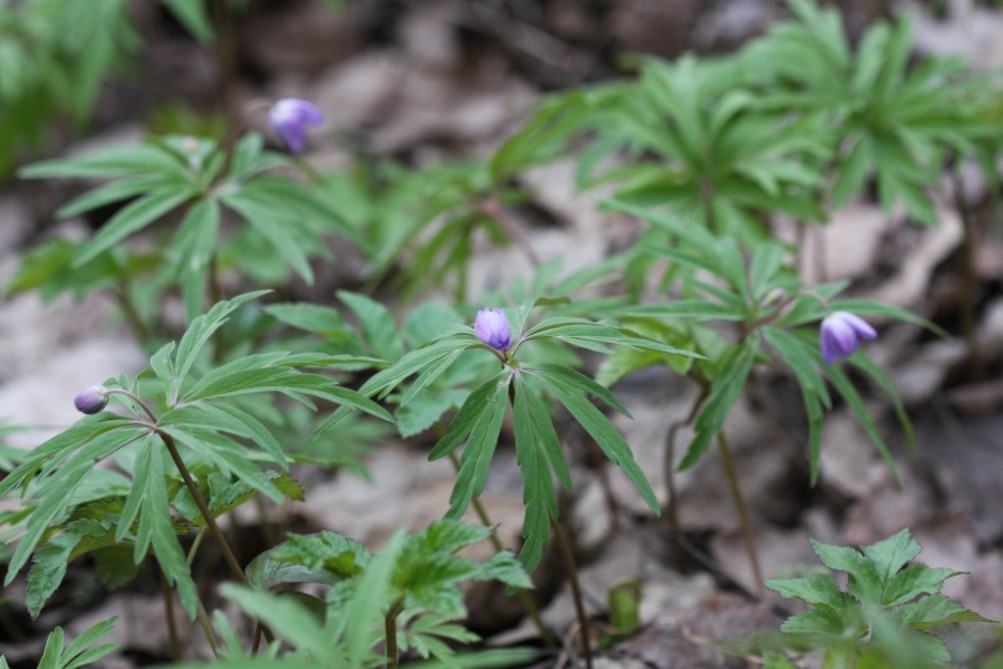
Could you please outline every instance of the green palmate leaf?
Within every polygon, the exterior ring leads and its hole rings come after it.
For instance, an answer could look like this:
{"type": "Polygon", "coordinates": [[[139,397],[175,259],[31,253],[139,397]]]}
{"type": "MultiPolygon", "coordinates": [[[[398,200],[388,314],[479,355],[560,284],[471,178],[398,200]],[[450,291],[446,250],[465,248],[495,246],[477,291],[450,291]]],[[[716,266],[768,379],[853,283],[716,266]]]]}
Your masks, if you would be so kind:
{"type": "Polygon", "coordinates": [[[813,634],[838,636],[847,632],[845,622],[834,612],[827,609],[813,609],[788,618],[781,626],[781,631],[791,634],[813,634]]]}
{"type": "Polygon", "coordinates": [[[481,571],[474,577],[478,580],[497,580],[511,587],[527,589],[534,586],[524,563],[516,559],[514,555],[507,551],[502,551],[494,555],[486,562],[481,565],[481,571]]]}
{"type": "Polygon", "coordinates": [[[109,634],[117,621],[117,617],[113,617],[91,627],[78,636],[64,651],[62,661],[62,669],[75,669],[95,662],[104,657],[118,647],[118,643],[111,643],[95,646],[98,641],[109,634]]]}
{"type": "Polygon", "coordinates": [[[242,305],[269,292],[265,290],[243,294],[228,301],[220,302],[213,306],[208,313],[195,319],[178,343],[175,357],[173,378],[170,387],[169,402],[173,404],[177,401],[180,389],[202,349],[216,331],[228,320],[230,314],[242,305]]]}
{"type": "Polygon", "coordinates": [[[872,545],[863,547],[863,553],[873,564],[882,585],[887,585],[891,578],[897,574],[906,564],[920,553],[921,549],[907,528],[896,534],[872,545]]]}
{"type": "Polygon", "coordinates": [[[276,502],[282,502],[284,497],[267,476],[252,462],[248,460],[246,450],[239,444],[210,428],[202,428],[195,426],[188,426],[184,428],[175,425],[163,427],[163,432],[171,436],[178,444],[186,447],[199,457],[212,465],[213,469],[227,475],[233,475],[247,485],[276,502]]]}
{"type": "Polygon", "coordinates": [[[52,594],[63,580],[71,555],[78,544],[86,537],[97,537],[108,533],[111,523],[85,519],[72,522],[62,531],[37,550],[34,555],[34,563],[28,575],[28,586],[25,597],[26,608],[33,619],[37,618],[45,602],[52,594]]]}
{"type": "Polygon", "coordinates": [[[410,538],[406,543],[400,561],[406,561],[414,556],[420,556],[424,554],[439,553],[454,554],[462,549],[486,539],[493,534],[492,528],[472,525],[452,520],[444,519],[432,522],[426,529],[410,538]]]}
{"type": "Polygon", "coordinates": [[[132,519],[138,517],[133,555],[134,562],[138,564],[146,555],[151,545],[161,569],[169,584],[177,588],[181,604],[191,620],[195,618],[198,598],[192,578],[172,522],[165,480],[164,456],[162,446],[151,437],[144,443],[136,460],[136,470],[133,485],[122,511],[122,522],[116,533],[116,542],[131,534],[132,519]]]}
{"type": "MultiPolygon", "coordinates": [[[[593,438],[607,457],[621,468],[638,490],[655,514],[660,514],[660,506],[644,474],[634,459],[629,446],[607,417],[600,412],[587,398],[580,384],[571,381],[565,374],[554,374],[541,370],[538,380],[572,415],[577,421],[593,438]]],[[[610,392],[603,388],[604,395],[610,392]]]]}
{"type": "Polygon", "coordinates": [[[420,394],[448,370],[466,349],[464,348],[456,348],[426,368],[402,395],[399,401],[400,408],[405,408],[416,397],[420,394]]]}
{"type": "Polygon", "coordinates": [[[403,438],[414,436],[430,428],[443,417],[446,412],[460,407],[469,395],[466,390],[456,389],[448,389],[440,392],[426,391],[415,396],[406,407],[400,408],[395,414],[398,430],[403,438]]]}
{"type": "MultiPolygon", "coordinates": [[[[500,382],[496,376],[495,385],[485,397],[470,425],[463,454],[450,499],[450,507],[446,518],[457,519],[466,511],[472,498],[481,493],[486,481],[488,471],[499,436],[507,405],[506,392],[509,386],[508,378],[500,382]]],[[[430,459],[446,454],[443,443],[451,439],[454,424],[458,423],[467,407],[467,402],[454,420],[446,434],[430,455],[430,459]]],[[[468,403],[478,393],[479,389],[468,398],[468,403]]]]}
{"type": "Polygon", "coordinates": [[[802,393],[809,429],[809,445],[810,479],[813,486],[817,482],[820,469],[821,427],[824,413],[823,409],[831,407],[831,398],[818,370],[814,342],[810,343],[804,339],[783,329],[767,326],[761,330],[767,343],[774,347],[784,361],[789,365],[797,380],[802,393]]]}
{"type": "Polygon", "coordinates": [[[992,622],[978,614],[968,610],[944,596],[940,595],[932,595],[896,608],[890,614],[898,621],[915,629],[923,630],[951,623],[970,622],[992,622]]]}
{"type": "Polygon", "coordinates": [[[393,317],[384,306],[362,295],[345,291],[338,291],[337,295],[352,311],[358,319],[362,327],[363,340],[375,355],[389,361],[398,361],[404,354],[404,345],[399,334],[399,330],[393,317]]]}
{"type": "Polygon", "coordinates": [[[561,385],[571,390],[593,396],[601,400],[619,413],[631,419],[631,415],[610,390],[577,371],[556,365],[542,364],[535,367],[545,377],[551,378],[561,385]]]}
{"type": "Polygon", "coordinates": [[[346,341],[352,336],[352,329],[338,310],[329,307],[307,303],[286,303],[284,304],[273,304],[265,307],[264,311],[282,322],[299,329],[318,334],[331,339],[346,341]]]}
{"type": "Polygon", "coordinates": [[[508,381],[503,373],[500,373],[471,392],[450,424],[446,433],[429,454],[429,460],[435,460],[449,454],[462,444],[471,432],[475,423],[488,408],[491,403],[496,401],[499,394],[504,392],[508,385],[508,381]]]}
{"type": "Polygon", "coordinates": [[[777,579],[765,581],[764,585],[784,597],[800,599],[810,604],[833,607],[847,596],[840,590],[838,585],[830,575],[826,574],[793,579],[777,579]]]}
{"type": "MultiPolygon", "coordinates": [[[[73,428],[35,450],[8,478],[16,480],[35,474],[40,466],[44,469],[41,484],[36,490],[37,504],[28,519],[25,532],[10,559],[5,585],[9,585],[26,562],[49,528],[61,522],[75,503],[74,493],[91,473],[95,462],[125,447],[140,436],[135,430],[117,430],[113,432],[92,431],[95,421],[85,421],[86,430],[74,433],[77,438],[84,437],[83,443],[64,438],[73,428]],[[50,456],[44,466],[38,461],[55,444],[64,445],[68,451],[55,458],[50,456]],[[68,455],[76,448],[80,449],[64,462],[68,455]]],[[[107,421],[104,426],[115,425],[116,421],[107,421]]]]}
{"type": "Polygon", "coordinates": [[[740,345],[731,348],[718,365],[716,374],[711,384],[709,393],[695,424],[695,436],[679,466],[680,471],[694,465],[710,446],[713,438],[722,430],[728,413],[741,394],[758,350],[758,338],[748,338],[740,345]]]}
{"type": "Polygon", "coordinates": [[[77,449],[91,443],[97,438],[133,422],[130,418],[107,413],[90,418],[83,419],[70,428],[52,438],[29,452],[19,466],[0,481],[0,497],[5,496],[18,486],[26,486],[41,472],[46,473],[61,463],[77,449]]]}
{"type": "Polygon", "coordinates": [[[811,539],[812,548],[824,564],[831,569],[847,572],[849,579],[849,592],[860,601],[880,605],[882,590],[882,582],[873,562],[862,555],[854,548],[830,545],[811,539]]]}
{"type": "Polygon", "coordinates": [[[514,420],[517,459],[522,475],[524,490],[523,499],[526,510],[523,532],[525,542],[520,552],[520,559],[527,570],[531,571],[536,567],[549,540],[551,519],[558,519],[558,501],[553,481],[555,473],[566,489],[571,490],[571,478],[548,408],[531,384],[531,376],[527,374],[517,377],[515,389],[514,420]]]}
{"type": "Polygon", "coordinates": [[[164,192],[155,192],[142,197],[125,206],[103,226],[96,236],[83,247],[74,262],[74,267],[79,267],[120,242],[128,236],[148,226],[193,196],[193,190],[171,190],[164,192]]]}
{"type": "Polygon", "coordinates": [[[245,571],[249,584],[253,587],[260,590],[267,590],[276,586],[293,583],[311,583],[329,585],[333,585],[339,581],[328,571],[324,569],[314,569],[305,565],[276,560],[272,558],[271,551],[265,551],[254,558],[248,565],[245,571]]]}
{"type": "Polygon", "coordinates": [[[252,192],[253,181],[241,189],[221,196],[220,200],[228,207],[242,216],[253,230],[264,238],[268,243],[293,270],[308,283],[313,283],[313,271],[309,263],[308,251],[316,252],[326,248],[313,233],[301,224],[299,220],[292,218],[288,209],[281,207],[262,193],[252,192]]]}
{"type": "Polygon", "coordinates": [[[445,338],[418,349],[409,352],[400,358],[395,364],[371,377],[359,390],[363,395],[384,397],[408,377],[425,369],[451,354],[459,347],[468,346],[478,341],[474,334],[465,334],[445,338]]]}
{"type": "MultiPolygon", "coordinates": [[[[111,631],[118,617],[114,617],[108,620],[103,621],[89,628],[75,639],[69,646],[65,646],[65,638],[62,628],[58,627],[49,635],[41,658],[38,665],[38,669],[75,669],[97,661],[105,656],[118,647],[118,644],[110,643],[95,647],[94,644],[111,631]]],[[[7,666],[5,660],[0,666],[7,666]]]]}
{"type": "Polygon", "coordinates": [[[283,544],[269,551],[270,558],[277,562],[285,562],[302,565],[315,570],[325,570],[333,579],[347,579],[362,573],[372,559],[372,554],[367,548],[358,542],[331,531],[324,531],[310,535],[302,535],[291,533],[283,544]]]}
{"type": "Polygon", "coordinates": [[[208,269],[215,249],[220,221],[220,208],[214,199],[199,199],[190,209],[181,223],[173,243],[173,252],[176,256],[175,263],[178,268],[188,322],[203,312],[203,302],[208,280],[208,269]]]}
{"type": "Polygon", "coordinates": [[[106,588],[111,589],[119,588],[132,581],[139,572],[139,566],[132,561],[132,550],[130,546],[111,546],[94,550],[90,553],[95,561],[95,576],[98,582],[106,588]]]}
{"type": "Polygon", "coordinates": [[[887,606],[892,606],[910,601],[922,594],[935,594],[939,593],[946,579],[963,574],[954,570],[941,568],[933,568],[920,564],[913,564],[905,567],[886,582],[883,594],[882,603],[887,606]]]}
{"type": "Polygon", "coordinates": [[[131,176],[143,173],[181,172],[180,164],[169,154],[149,144],[113,146],[99,152],[65,160],[44,161],[22,168],[18,173],[20,177],[28,179],[76,178],[93,179],[111,178],[126,175],[131,176]]]}

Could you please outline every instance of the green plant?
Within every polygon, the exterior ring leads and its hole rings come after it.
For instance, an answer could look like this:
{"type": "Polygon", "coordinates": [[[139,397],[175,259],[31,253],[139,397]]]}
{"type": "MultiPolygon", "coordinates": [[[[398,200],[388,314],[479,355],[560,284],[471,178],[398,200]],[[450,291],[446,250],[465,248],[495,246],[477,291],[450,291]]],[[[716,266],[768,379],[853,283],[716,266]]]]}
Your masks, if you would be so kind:
{"type": "MultiPolygon", "coordinates": [[[[785,597],[799,599],[812,607],[791,617],[780,626],[790,645],[823,650],[823,667],[830,669],[858,667],[926,667],[941,666],[950,660],[950,653],[942,641],[929,631],[953,623],[990,621],[939,594],[945,580],[963,574],[950,569],[934,568],[913,561],[922,549],[907,529],[880,542],[858,549],[812,541],[812,548],[827,568],[847,574],[847,588],[843,590],[831,573],[795,578],[766,581],[766,586],[785,597]]],[[[766,665],[775,669],[793,666],[786,660],[776,655],[766,665]]]]}

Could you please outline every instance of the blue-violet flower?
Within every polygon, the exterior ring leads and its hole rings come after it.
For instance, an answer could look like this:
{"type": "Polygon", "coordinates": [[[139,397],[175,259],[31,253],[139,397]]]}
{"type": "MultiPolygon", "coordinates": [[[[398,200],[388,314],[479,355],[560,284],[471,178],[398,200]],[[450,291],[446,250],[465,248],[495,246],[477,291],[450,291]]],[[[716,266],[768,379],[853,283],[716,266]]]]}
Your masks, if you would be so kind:
{"type": "Polygon", "coordinates": [[[877,338],[877,333],[872,326],[856,315],[846,311],[838,311],[832,313],[823,319],[820,328],[820,343],[822,355],[826,364],[831,364],[835,359],[849,356],[859,348],[861,339],[870,340],[877,338]]]}
{"type": "Polygon", "coordinates": [[[108,390],[102,386],[90,386],[76,395],[74,402],[76,409],[85,414],[96,414],[103,410],[108,404],[108,390]]]}
{"type": "Polygon", "coordinates": [[[474,326],[478,338],[485,344],[501,351],[505,351],[511,346],[511,327],[505,314],[501,309],[483,309],[478,311],[474,326]]]}
{"type": "Polygon", "coordinates": [[[315,105],[305,100],[294,98],[286,98],[277,101],[271,108],[269,112],[269,118],[272,128],[291,153],[300,153],[304,148],[306,141],[307,127],[321,124],[324,120],[322,113],[315,105]]]}

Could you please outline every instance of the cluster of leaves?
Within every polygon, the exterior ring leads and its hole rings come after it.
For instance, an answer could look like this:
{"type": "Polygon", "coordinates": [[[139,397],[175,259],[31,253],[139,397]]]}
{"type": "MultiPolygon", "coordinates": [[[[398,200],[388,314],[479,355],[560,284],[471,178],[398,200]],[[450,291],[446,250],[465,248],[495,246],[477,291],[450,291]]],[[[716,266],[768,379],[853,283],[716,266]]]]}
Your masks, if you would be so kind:
{"type": "Polygon", "coordinates": [[[354,232],[306,186],[271,172],[280,167],[294,167],[286,156],[264,150],[261,135],[249,134],[234,147],[226,148],[211,140],[177,136],[153,139],[138,145],[114,147],[80,157],[39,163],[21,170],[22,178],[69,178],[110,180],[63,206],[57,214],[67,218],[114,203],[127,201],[93,238],[81,243],[58,238],[39,246],[26,256],[5,290],[12,293],[39,288],[48,298],[66,291],[80,296],[111,286],[127,305],[159,304],[163,289],[179,285],[190,320],[205,310],[207,297],[219,292],[217,281],[221,256],[239,264],[242,271],[264,285],[287,278],[281,269],[278,276],[262,258],[278,257],[308,283],[314,278],[309,258],[316,255],[331,259],[320,236],[331,231],[353,236],[354,232]],[[126,238],[158,222],[177,211],[182,217],[171,239],[147,252],[136,252],[121,244],[126,238]],[[235,215],[247,225],[228,233],[223,226],[226,214],[235,215]]]}
{"type": "MultiPolygon", "coordinates": [[[[125,0],[90,0],[85,3],[68,3],[57,0],[23,0],[0,5],[0,176],[6,175],[21,149],[41,144],[46,129],[56,116],[65,112],[78,127],[90,119],[100,86],[110,72],[124,65],[128,57],[140,49],[141,41],[130,23],[125,0]]],[[[211,40],[213,31],[204,0],[160,0],[201,43],[211,40]]],[[[230,0],[230,5],[246,4],[246,0],[230,0]]]]}
{"type": "MultiPolygon", "coordinates": [[[[907,311],[863,299],[836,299],[847,283],[835,282],[816,286],[806,292],[787,260],[789,251],[777,240],[763,239],[740,245],[733,237],[715,235],[703,228],[692,226],[670,213],[660,213],[611,200],[608,206],[634,214],[651,224],[652,230],[669,233],[677,242],[672,247],[645,243],[639,250],[671,262],[668,278],[679,297],[667,303],[624,307],[620,315],[629,325],[653,338],[695,350],[705,358],[688,360],[676,370],[689,374],[706,390],[694,422],[695,435],[679,466],[684,469],[696,463],[720,432],[755,364],[787,365],[801,387],[808,425],[808,453],[813,483],[819,476],[821,432],[825,410],[832,407],[831,385],[846,402],[890,468],[895,469],[891,455],[858,390],[840,366],[824,364],[819,350],[817,323],[831,310],[898,318],[939,330],[935,326],[907,311]],[[720,327],[728,323],[737,324],[738,336],[730,340],[720,327]]],[[[599,379],[609,384],[642,367],[667,362],[655,353],[620,350],[607,359],[599,379]]],[[[848,362],[887,393],[911,442],[910,422],[885,373],[861,350],[849,357],[848,362]]]]}
{"type": "MultiPolygon", "coordinates": [[[[925,667],[942,666],[951,659],[947,646],[928,630],[959,622],[991,622],[940,594],[944,581],[962,573],[950,569],[932,568],[921,563],[911,563],[922,550],[907,529],[861,550],[812,541],[813,549],[825,567],[847,574],[847,589],[843,591],[831,573],[767,581],[765,585],[783,596],[801,600],[812,606],[809,610],[790,617],[781,627],[789,646],[824,651],[823,666],[835,669],[857,667],[925,667]]],[[[791,669],[795,666],[778,654],[773,654],[766,665],[772,669],[791,669]]]]}
{"type": "MultiPolygon", "coordinates": [[[[76,637],[68,646],[65,642],[65,635],[62,628],[56,627],[48,637],[37,669],[77,669],[98,661],[116,649],[118,644],[112,643],[95,645],[112,630],[117,619],[113,617],[92,626],[76,637]]],[[[9,665],[4,657],[0,656],[0,669],[9,669],[9,665]]]]}
{"type": "Polygon", "coordinates": [[[28,0],[0,5],[0,175],[6,175],[18,151],[29,143],[40,144],[47,123],[59,112],[69,112],[79,125],[89,118],[100,85],[109,70],[120,61],[125,53],[136,48],[138,41],[127,20],[124,0],[96,0],[86,3],[64,3],[57,0],[28,0]]]}
{"type": "Polygon", "coordinates": [[[456,651],[447,643],[470,644],[479,638],[456,623],[466,616],[460,582],[497,580],[517,588],[532,587],[527,575],[511,553],[502,550],[483,563],[461,556],[457,553],[490,537],[493,530],[443,519],[410,536],[397,535],[376,555],[357,542],[331,531],[310,535],[290,534],[285,542],[259,555],[247,568],[251,589],[228,588],[227,595],[297,648],[291,659],[303,656],[319,661],[340,660],[332,666],[364,666],[380,664],[382,659],[376,651],[389,624],[394,629],[397,647],[403,652],[413,650],[420,658],[452,659],[456,651]],[[266,590],[291,583],[316,583],[331,586],[324,601],[301,593],[287,592],[269,596],[266,590]],[[359,604],[364,601],[369,614],[353,622],[359,604]],[[324,622],[298,622],[313,611],[324,622]],[[352,643],[336,643],[345,634],[359,640],[352,643]],[[349,645],[365,657],[344,655],[349,645]],[[296,611],[290,618],[285,609],[296,611]]]}
{"type": "Polygon", "coordinates": [[[288,474],[288,457],[270,429],[256,416],[263,397],[276,392],[313,408],[312,398],[349,406],[389,420],[386,410],[351,390],[338,386],[331,377],[306,370],[332,364],[323,354],[261,353],[240,357],[198,374],[205,365],[206,344],[235,308],[261,294],[255,292],[218,305],[196,320],[177,344],[167,344],[151,357],[150,368],[135,379],[119,378],[115,385],[132,393],[158,399],[155,409],[129,400],[127,415],[104,413],[88,418],[31,451],[0,484],[0,496],[19,489],[25,500],[22,510],[7,516],[5,523],[22,531],[8,566],[6,584],[10,583],[34,554],[27,595],[28,611],[34,616],[63,579],[69,560],[93,552],[101,580],[111,587],[129,581],[151,549],[169,582],[177,587],[183,607],[193,617],[197,604],[195,587],[177,535],[206,524],[177,473],[172,474],[164,445],[168,440],[184,457],[214,516],[229,511],[259,493],[274,501],[302,498],[302,489],[288,474]],[[95,468],[94,463],[108,460],[115,468],[95,468]]]}

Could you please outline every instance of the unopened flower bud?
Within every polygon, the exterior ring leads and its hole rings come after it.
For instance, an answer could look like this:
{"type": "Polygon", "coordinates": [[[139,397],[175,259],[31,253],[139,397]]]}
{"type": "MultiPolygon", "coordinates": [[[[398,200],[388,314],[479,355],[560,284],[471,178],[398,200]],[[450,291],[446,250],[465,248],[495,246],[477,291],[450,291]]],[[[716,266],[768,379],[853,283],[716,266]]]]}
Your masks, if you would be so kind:
{"type": "Polygon", "coordinates": [[[501,309],[484,309],[477,312],[474,327],[478,337],[484,344],[505,352],[511,345],[511,327],[505,314],[501,309]]]}
{"type": "Polygon", "coordinates": [[[820,326],[820,343],[822,355],[826,364],[831,364],[835,359],[849,356],[859,348],[861,339],[870,340],[877,338],[877,333],[872,326],[856,315],[846,311],[837,311],[824,318],[820,326]]]}
{"type": "Polygon", "coordinates": [[[325,120],[322,114],[316,106],[305,100],[294,98],[286,98],[277,101],[271,108],[269,112],[269,120],[272,128],[290,152],[299,154],[305,146],[306,141],[307,127],[321,124],[325,120]]]}
{"type": "Polygon", "coordinates": [[[108,404],[108,390],[102,386],[92,386],[85,389],[75,396],[74,403],[76,409],[85,414],[91,415],[101,412],[108,404]]]}

